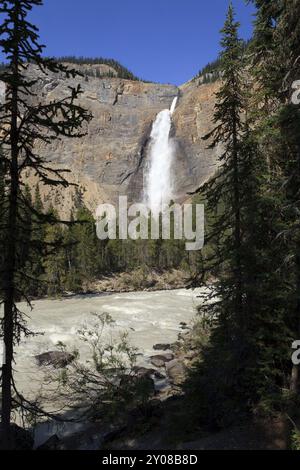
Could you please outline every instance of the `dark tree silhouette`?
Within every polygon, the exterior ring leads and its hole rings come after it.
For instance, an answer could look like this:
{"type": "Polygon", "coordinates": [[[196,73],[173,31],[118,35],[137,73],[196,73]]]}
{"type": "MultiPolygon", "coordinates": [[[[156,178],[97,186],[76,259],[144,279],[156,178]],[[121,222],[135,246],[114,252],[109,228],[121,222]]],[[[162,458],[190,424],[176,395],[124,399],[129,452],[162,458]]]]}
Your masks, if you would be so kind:
{"type": "Polygon", "coordinates": [[[24,250],[24,243],[31,243],[29,253],[44,251],[55,247],[28,236],[28,231],[33,230],[24,219],[24,208],[34,214],[41,224],[47,223],[54,224],[59,221],[51,214],[45,215],[38,213],[28,199],[24,186],[25,172],[29,170],[37,174],[42,184],[68,186],[68,182],[63,171],[53,168],[37,153],[35,144],[39,141],[47,144],[61,137],[80,137],[84,135],[84,125],[91,119],[91,115],[77,104],[77,99],[81,93],[80,86],[70,87],[69,96],[56,101],[41,103],[34,90],[38,78],[32,78],[28,71],[34,64],[40,74],[64,74],[66,78],[75,78],[79,73],[42,56],[44,46],[39,44],[38,29],[27,20],[28,13],[33,7],[42,5],[42,0],[10,0],[1,2],[0,11],[1,18],[0,35],[0,45],[9,66],[2,72],[1,79],[6,85],[6,101],[0,108],[0,131],[2,139],[1,167],[5,169],[5,184],[1,206],[1,227],[4,257],[1,275],[1,290],[4,313],[2,324],[2,333],[4,341],[4,362],[2,368],[2,434],[5,448],[12,448],[13,444],[10,433],[10,426],[12,407],[19,406],[23,399],[15,387],[13,377],[14,346],[20,341],[22,334],[29,335],[23,313],[18,309],[16,302],[22,298],[30,302],[25,291],[20,288],[27,275],[21,255],[24,250]]]}
{"type": "Polygon", "coordinates": [[[215,108],[214,123],[216,127],[205,138],[213,137],[212,147],[219,145],[222,150],[218,172],[199,190],[205,199],[210,220],[207,229],[206,241],[210,244],[210,251],[203,255],[204,270],[214,274],[216,281],[208,283],[201,311],[212,319],[213,326],[209,347],[205,350],[204,361],[200,363],[196,378],[197,394],[202,416],[215,425],[220,422],[227,423],[248,412],[260,403],[278,401],[285,385],[285,372],[289,358],[290,333],[285,321],[284,285],[280,266],[282,256],[277,235],[281,225],[278,215],[278,207],[282,201],[278,195],[275,199],[270,191],[267,159],[257,141],[259,133],[255,127],[254,111],[248,108],[253,100],[252,90],[246,89],[250,71],[246,68],[247,58],[238,36],[238,25],[235,21],[233,9],[231,4],[222,33],[223,50],[221,55],[222,81],[215,108]]]}

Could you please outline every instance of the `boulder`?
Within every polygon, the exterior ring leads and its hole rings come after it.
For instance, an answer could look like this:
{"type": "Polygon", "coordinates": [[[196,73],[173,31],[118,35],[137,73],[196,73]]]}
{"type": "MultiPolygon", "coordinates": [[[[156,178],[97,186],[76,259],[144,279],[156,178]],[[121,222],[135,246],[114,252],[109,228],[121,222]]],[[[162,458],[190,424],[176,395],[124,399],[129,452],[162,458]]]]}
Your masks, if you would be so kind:
{"type": "Polygon", "coordinates": [[[165,375],[164,375],[159,371],[155,369],[143,367],[141,366],[137,366],[133,369],[138,378],[139,377],[153,377],[157,379],[161,379],[165,378],[165,375]]]}
{"type": "Polygon", "coordinates": [[[160,368],[164,367],[165,363],[165,361],[164,361],[158,356],[152,356],[150,359],[151,364],[155,366],[156,367],[160,368]]]}
{"type": "Polygon", "coordinates": [[[159,355],[151,356],[150,359],[151,364],[155,366],[156,367],[164,367],[165,363],[166,363],[174,359],[174,355],[171,353],[167,353],[159,355]]]}
{"type": "Polygon", "coordinates": [[[168,343],[164,344],[155,344],[153,347],[154,350],[165,351],[171,349],[171,344],[167,344],[168,343]]]}
{"type": "Polygon", "coordinates": [[[61,351],[49,351],[36,356],[35,357],[36,361],[39,366],[44,366],[51,365],[56,368],[61,368],[65,367],[69,364],[75,359],[74,355],[67,352],[61,351]]]}
{"type": "Polygon", "coordinates": [[[140,366],[135,366],[133,369],[133,370],[137,377],[143,377],[147,376],[149,377],[155,373],[155,370],[151,368],[148,368],[140,366]]]}
{"type": "Polygon", "coordinates": [[[186,367],[183,362],[182,362],[177,359],[173,359],[172,361],[166,363],[166,371],[169,378],[172,383],[177,384],[181,384],[184,380],[186,376],[186,367]]]}

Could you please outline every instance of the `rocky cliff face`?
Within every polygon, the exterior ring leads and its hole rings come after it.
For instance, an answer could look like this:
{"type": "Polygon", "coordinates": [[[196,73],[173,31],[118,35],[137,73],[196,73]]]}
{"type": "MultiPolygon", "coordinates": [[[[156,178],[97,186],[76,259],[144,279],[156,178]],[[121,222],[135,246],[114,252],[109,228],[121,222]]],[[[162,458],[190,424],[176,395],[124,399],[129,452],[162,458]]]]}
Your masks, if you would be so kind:
{"type": "MultiPolygon", "coordinates": [[[[80,84],[83,92],[79,102],[95,116],[86,129],[87,135],[80,139],[63,139],[47,146],[37,143],[40,152],[53,166],[72,170],[68,180],[79,184],[79,191],[72,188],[64,191],[45,187],[40,189],[46,205],[51,202],[58,206],[61,213],[67,214],[76,203],[76,199],[82,197],[88,207],[93,211],[100,202],[114,202],[120,194],[127,194],[132,201],[139,201],[142,197],[144,176],[152,124],[158,112],[170,106],[175,96],[179,97],[178,103],[173,119],[172,135],[176,142],[176,154],[173,167],[173,172],[176,191],[179,199],[184,199],[187,193],[200,185],[215,171],[216,151],[207,149],[207,142],[203,142],[201,138],[210,130],[214,104],[214,94],[218,87],[218,83],[199,86],[197,82],[190,82],[180,87],[126,80],[115,77],[98,77],[102,73],[113,75],[113,71],[107,66],[84,66],[82,71],[85,76],[67,80],[59,75],[40,76],[36,67],[30,66],[27,73],[34,77],[41,76],[36,86],[38,99],[44,102],[66,96],[69,86],[80,84]],[[85,74],[87,67],[93,73],[85,74]]],[[[0,81],[0,99],[4,100],[4,88],[0,81]]],[[[33,175],[27,174],[30,184],[34,185],[36,181],[33,175]]]]}

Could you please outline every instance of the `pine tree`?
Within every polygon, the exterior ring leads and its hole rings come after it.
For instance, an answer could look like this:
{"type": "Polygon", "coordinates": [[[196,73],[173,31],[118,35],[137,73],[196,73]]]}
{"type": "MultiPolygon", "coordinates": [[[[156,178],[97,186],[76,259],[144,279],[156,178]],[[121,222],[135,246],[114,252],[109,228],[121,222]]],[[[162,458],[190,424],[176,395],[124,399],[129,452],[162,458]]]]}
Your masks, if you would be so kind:
{"type": "MultiPolygon", "coordinates": [[[[299,201],[300,185],[300,106],[292,102],[292,96],[295,90],[294,83],[300,79],[300,22],[299,18],[300,10],[299,2],[288,0],[283,2],[276,30],[274,34],[274,41],[277,46],[277,60],[281,65],[280,70],[281,74],[280,78],[279,97],[281,103],[277,115],[277,122],[280,130],[281,148],[281,167],[283,171],[283,185],[287,202],[285,213],[285,217],[288,223],[287,229],[283,234],[288,241],[286,252],[286,262],[288,271],[292,268],[293,275],[292,308],[287,314],[288,324],[292,331],[293,339],[299,339],[300,335],[300,242],[299,215],[300,205],[299,201]]],[[[290,390],[296,394],[300,392],[300,375],[299,366],[294,365],[291,374],[290,390]]]]}
{"type": "Polygon", "coordinates": [[[238,25],[234,20],[233,8],[230,6],[223,33],[222,45],[224,49],[221,57],[224,81],[218,94],[214,120],[216,127],[205,139],[213,137],[212,146],[221,145],[223,149],[218,173],[202,189],[210,218],[206,239],[211,247],[204,261],[206,271],[213,272],[217,279],[211,287],[202,310],[215,320],[210,345],[196,375],[197,387],[200,391],[200,402],[209,413],[209,419],[215,424],[233,421],[241,412],[249,412],[255,404],[270,400],[281,393],[284,382],[284,371],[282,364],[287,362],[289,336],[284,320],[284,287],[278,267],[276,236],[280,227],[276,211],[280,201],[268,193],[268,165],[257,143],[257,135],[248,119],[249,96],[245,89],[247,74],[245,67],[244,50],[238,37],[238,25]]]}
{"type": "MultiPolygon", "coordinates": [[[[38,29],[29,22],[27,16],[34,6],[42,6],[42,0],[8,0],[1,3],[0,10],[3,21],[0,27],[0,43],[4,54],[8,62],[8,66],[1,75],[1,79],[6,85],[6,101],[0,108],[0,127],[4,156],[4,162],[7,167],[7,191],[6,195],[7,215],[3,229],[4,241],[4,267],[1,279],[3,293],[4,315],[2,326],[5,351],[5,359],[2,369],[2,430],[5,448],[11,448],[13,444],[10,431],[10,425],[12,405],[17,406],[24,403],[24,398],[14,388],[12,364],[14,355],[14,345],[20,341],[21,333],[28,334],[24,318],[15,302],[21,297],[26,298],[26,292],[19,292],[20,280],[27,276],[19,261],[22,244],[22,206],[35,213],[24,194],[21,181],[26,170],[32,170],[44,184],[67,186],[68,182],[63,172],[50,167],[45,160],[36,153],[34,143],[39,140],[47,144],[60,136],[71,137],[83,136],[82,125],[92,117],[77,104],[76,100],[81,92],[80,87],[70,89],[70,95],[60,100],[41,104],[34,91],[34,86],[39,79],[30,79],[26,73],[29,63],[36,64],[41,73],[61,73],[67,77],[75,77],[79,73],[49,59],[42,58],[43,47],[38,43],[38,29]]],[[[39,223],[49,222],[49,217],[39,213],[39,223]]],[[[37,244],[31,244],[37,249],[37,244]]]]}
{"type": "MultiPolygon", "coordinates": [[[[78,239],[77,241],[78,226],[71,224],[65,229],[64,238],[64,243],[65,247],[64,254],[66,266],[65,286],[66,290],[73,292],[78,292],[82,290],[82,281],[80,273],[80,261],[77,255],[77,251],[78,239]]],[[[72,212],[70,218],[71,222],[75,220],[72,212]]]]}
{"type": "MultiPolygon", "coordinates": [[[[230,417],[234,406],[238,407],[238,398],[241,388],[237,386],[241,373],[240,362],[246,353],[245,334],[245,306],[244,302],[245,286],[245,276],[243,260],[242,222],[243,186],[243,166],[242,143],[245,127],[242,117],[244,108],[243,69],[244,65],[241,42],[238,36],[239,23],[235,22],[232,4],[230,4],[225,24],[222,33],[222,44],[221,65],[223,72],[221,90],[217,93],[214,120],[216,128],[204,138],[207,140],[212,138],[211,148],[222,144],[223,151],[220,160],[220,171],[200,190],[207,202],[207,211],[215,216],[210,221],[210,230],[205,239],[213,246],[213,251],[205,262],[205,269],[216,273],[218,281],[211,286],[202,311],[208,313],[216,322],[211,342],[211,348],[198,372],[201,385],[203,376],[207,384],[203,392],[207,396],[206,400],[213,400],[213,406],[209,405],[209,419],[215,422],[221,419],[225,412],[224,408],[228,407],[227,412],[230,417]],[[218,376],[218,385],[214,384],[218,376]]],[[[199,401],[203,403],[202,396],[199,401]]]]}
{"type": "Polygon", "coordinates": [[[22,242],[24,246],[24,256],[23,254],[24,264],[23,271],[25,275],[21,281],[22,287],[21,292],[26,293],[27,299],[40,297],[46,293],[46,287],[43,279],[44,269],[43,265],[46,254],[46,250],[43,247],[45,240],[45,235],[46,227],[40,223],[39,215],[44,214],[44,210],[41,198],[38,184],[37,184],[33,193],[31,191],[28,185],[25,185],[24,196],[26,200],[26,206],[21,208],[23,223],[23,233],[22,242]]]}
{"type": "MultiPolygon", "coordinates": [[[[62,294],[64,290],[66,271],[65,259],[63,246],[64,236],[63,228],[58,224],[48,224],[45,229],[45,235],[44,242],[53,248],[47,255],[43,264],[45,279],[45,283],[47,286],[47,294],[50,296],[56,297],[62,294]]],[[[51,206],[47,214],[54,219],[57,219],[57,213],[51,206]]]]}
{"type": "Polygon", "coordinates": [[[99,240],[97,239],[94,218],[90,211],[87,208],[83,207],[77,211],[76,220],[81,223],[75,227],[75,235],[77,244],[76,249],[78,271],[82,284],[89,285],[95,278],[99,264],[99,240]]]}
{"type": "MultiPolygon", "coordinates": [[[[276,238],[281,241],[284,258],[281,269],[281,275],[286,279],[285,293],[286,315],[286,325],[290,333],[290,342],[300,336],[300,258],[299,205],[300,180],[299,176],[300,164],[300,108],[292,102],[292,96],[295,90],[293,84],[300,78],[300,24],[299,20],[300,8],[299,2],[291,0],[269,2],[262,0],[255,2],[258,9],[255,33],[255,40],[253,44],[254,71],[262,95],[268,97],[268,102],[273,104],[266,109],[263,115],[261,111],[267,106],[260,106],[260,114],[257,125],[260,129],[260,143],[269,155],[273,194],[281,194],[281,216],[282,222],[276,238]],[[272,47],[266,47],[265,35],[268,35],[268,43],[272,47]]],[[[290,388],[292,392],[297,393],[300,387],[299,366],[292,366],[290,388]]],[[[286,375],[290,368],[286,367],[286,375]]]]}
{"type": "MultiPolygon", "coordinates": [[[[287,0],[283,2],[277,29],[274,34],[276,43],[280,52],[277,58],[281,63],[281,84],[280,89],[282,105],[279,110],[278,117],[282,141],[282,159],[284,171],[284,186],[286,190],[287,206],[286,215],[288,222],[288,230],[285,235],[289,241],[286,256],[288,269],[291,265],[289,260],[293,259],[294,285],[292,299],[293,307],[292,312],[287,312],[288,321],[293,333],[293,339],[299,339],[300,335],[300,239],[299,218],[300,204],[299,200],[300,188],[300,106],[293,103],[292,98],[294,91],[294,83],[300,79],[300,7],[299,2],[292,0],[287,0]]],[[[294,365],[291,374],[290,390],[296,394],[300,392],[300,373],[299,366],[294,365]]]]}
{"type": "Polygon", "coordinates": [[[29,294],[29,290],[31,281],[31,276],[29,263],[30,255],[30,245],[32,230],[32,214],[29,208],[32,204],[32,200],[31,193],[29,186],[25,183],[23,191],[23,196],[26,203],[21,206],[19,210],[19,224],[18,231],[19,229],[20,240],[18,249],[19,265],[20,270],[26,273],[20,281],[19,291],[20,301],[22,297],[22,292],[29,294]]]}
{"type": "Polygon", "coordinates": [[[243,65],[241,41],[238,36],[239,23],[234,21],[234,12],[232,4],[230,4],[225,25],[222,31],[223,37],[221,43],[223,50],[221,57],[223,68],[223,84],[216,96],[216,102],[214,120],[217,127],[205,137],[205,139],[214,138],[210,146],[215,147],[220,144],[225,148],[220,160],[222,167],[220,173],[205,186],[203,190],[210,206],[217,206],[222,197],[227,204],[227,208],[222,217],[217,219],[213,231],[224,236],[223,244],[227,246],[227,255],[230,260],[230,268],[233,276],[232,295],[232,310],[237,318],[241,315],[242,305],[242,286],[241,237],[241,202],[242,184],[240,172],[240,159],[241,143],[244,130],[244,124],[242,119],[243,101],[243,84],[242,79],[243,65]],[[230,237],[225,235],[230,229],[230,237]]]}

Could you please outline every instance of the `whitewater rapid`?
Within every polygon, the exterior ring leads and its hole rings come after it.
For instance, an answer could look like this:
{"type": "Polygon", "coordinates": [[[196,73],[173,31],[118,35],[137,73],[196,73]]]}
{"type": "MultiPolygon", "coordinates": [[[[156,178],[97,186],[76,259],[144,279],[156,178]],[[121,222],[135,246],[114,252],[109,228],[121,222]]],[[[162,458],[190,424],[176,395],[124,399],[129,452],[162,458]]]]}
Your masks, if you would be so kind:
{"type": "Polygon", "coordinates": [[[192,290],[181,289],[173,291],[138,292],[115,294],[84,295],[58,300],[39,300],[34,302],[34,308],[31,312],[24,302],[18,305],[21,310],[28,315],[28,328],[37,335],[24,338],[16,349],[15,378],[19,389],[26,397],[33,398],[39,391],[42,385],[45,371],[36,364],[35,356],[44,352],[56,350],[59,342],[64,343],[69,351],[79,347],[81,361],[86,362],[90,357],[90,351],[86,344],[78,341],[77,331],[84,325],[94,321],[91,313],[109,313],[115,321],[115,334],[126,331],[129,333],[130,344],[137,348],[140,354],[141,363],[145,365],[146,358],[156,353],[152,347],[157,343],[170,343],[175,342],[180,331],[180,322],[190,323],[196,313],[196,307],[200,302],[199,296],[200,289],[192,290]]]}
{"type": "MultiPolygon", "coordinates": [[[[94,321],[92,313],[109,313],[114,320],[113,337],[117,340],[120,333],[127,331],[130,344],[137,348],[139,354],[137,363],[141,366],[153,367],[150,363],[150,356],[161,353],[153,348],[155,344],[172,343],[177,340],[178,335],[182,330],[180,326],[181,321],[190,325],[196,315],[196,308],[201,302],[199,295],[203,290],[199,288],[194,290],[181,289],[177,290],[150,292],[138,292],[114,294],[79,295],[59,300],[35,300],[32,312],[24,302],[18,305],[21,311],[28,315],[28,328],[37,335],[24,338],[16,349],[16,361],[14,365],[15,380],[19,391],[27,398],[33,400],[45,392],[48,393],[53,387],[49,382],[49,374],[52,370],[51,366],[40,368],[34,357],[45,352],[57,350],[57,343],[61,342],[65,344],[68,351],[78,349],[81,362],[87,365],[91,360],[91,352],[87,344],[78,340],[78,331],[84,325],[92,325],[94,321]]],[[[40,445],[47,439],[53,435],[64,436],[82,430],[86,424],[72,423],[62,425],[58,423],[43,423],[37,427],[35,434],[36,445],[40,445]]],[[[58,410],[62,404],[55,401],[48,403],[41,403],[49,411],[58,410]]],[[[104,340],[111,337],[112,332],[109,327],[104,333],[104,340]]]]}

